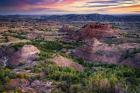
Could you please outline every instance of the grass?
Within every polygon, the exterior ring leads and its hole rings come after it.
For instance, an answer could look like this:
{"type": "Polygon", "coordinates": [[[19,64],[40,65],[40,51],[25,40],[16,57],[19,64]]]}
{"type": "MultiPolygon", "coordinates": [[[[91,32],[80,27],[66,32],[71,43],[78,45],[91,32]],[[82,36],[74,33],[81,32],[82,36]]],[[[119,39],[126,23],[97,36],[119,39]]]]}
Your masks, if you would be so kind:
{"type": "Polygon", "coordinates": [[[61,52],[61,49],[66,48],[71,48],[75,47],[74,44],[70,44],[71,47],[65,47],[70,45],[68,44],[58,42],[52,43],[48,42],[44,42],[38,47],[41,47],[42,51],[45,48],[46,51],[42,52],[40,56],[44,58],[43,60],[47,58],[49,58],[54,54],[59,53],[63,56],[71,59],[75,62],[76,62],[84,66],[85,67],[85,71],[83,72],[78,72],[73,69],[67,68],[61,68],[57,66],[51,62],[43,63],[43,62],[35,68],[37,72],[45,72],[46,76],[44,79],[47,80],[51,80],[55,82],[57,87],[53,90],[56,91],[53,93],[90,93],[115,93],[116,89],[117,86],[118,90],[129,93],[139,93],[140,91],[140,72],[136,69],[131,68],[126,66],[120,66],[109,64],[104,64],[95,62],[91,63],[86,62],[83,60],[82,59],[67,55],[65,53],[61,52]],[[51,44],[56,46],[55,47],[51,47],[50,43],[51,44]],[[50,56],[48,56],[47,52],[48,54],[49,52],[50,56]],[[45,46],[49,46],[47,47],[43,47],[45,46]]]}
{"type": "Polygon", "coordinates": [[[0,69],[0,92],[6,91],[5,90],[5,86],[3,85],[6,85],[10,80],[11,79],[16,78],[16,74],[12,72],[13,71],[7,68],[3,68],[5,69],[0,69]]]}
{"type": "MultiPolygon", "coordinates": [[[[131,68],[126,66],[120,66],[109,64],[104,64],[96,62],[90,63],[83,60],[82,59],[67,55],[64,53],[62,51],[63,48],[70,49],[68,48],[73,48],[77,46],[79,46],[79,44],[75,45],[76,44],[64,43],[57,41],[47,41],[39,40],[35,40],[26,44],[32,44],[39,48],[39,49],[41,52],[37,61],[39,61],[38,65],[37,65],[31,70],[35,73],[45,72],[45,77],[41,78],[44,80],[49,80],[54,82],[54,87],[52,93],[115,93],[116,90],[118,90],[129,93],[140,93],[140,73],[138,69],[131,68]],[[61,68],[54,64],[48,60],[50,57],[51,59],[54,54],[58,54],[57,53],[62,55],[63,56],[73,60],[73,61],[78,63],[84,66],[85,68],[84,72],[80,72],[73,70],[75,69],[67,68],[61,68]]],[[[0,70],[0,84],[1,89],[4,89],[3,85],[5,80],[7,82],[8,80],[12,78],[16,78],[15,75],[13,74],[14,76],[11,76],[11,71],[10,70],[2,69],[4,70],[0,70]]],[[[17,50],[25,44],[18,44],[20,45],[14,45],[13,48],[14,46],[17,50]]],[[[135,50],[134,53],[138,51],[140,50],[135,50]]]]}
{"type": "MultiPolygon", "coordinates": [[[[86,65],[82,64],[86,68],[84,72],[79,72],[69,68],[61,68],[50,62],[46,63],[42,63],[36,67],[37,70],[41,72],[45,72],[46,76],[44,79],[47,80],[51,80],[55,82],[56,84],[56,86],[59,86],[61,92],[57,92],[60,93],[74,93],[71,91],[75,91],[75,93],[87,93],[88,90],[88,93],[115,93],[116,87],[120,88],[118,89],[125,92],[126,91],[129,93],[139,93],[140,79],[140,72],[136,69],[131,68],[126,66],[119,66],[106,64],[96,63],[91,64],[86,63],[86,65]],[[63,90],[63,86],[67,87],[67,90],[63,90]],[[61,88],[60,85],[61,85],[62,85],[61,88]],[[90,66],[92,67],[89,67],[90,66]],[[68,85],[65,85],[66,84],[68,85]]],[[[58,87],[55,89],[58,90],[58,87]]]]}

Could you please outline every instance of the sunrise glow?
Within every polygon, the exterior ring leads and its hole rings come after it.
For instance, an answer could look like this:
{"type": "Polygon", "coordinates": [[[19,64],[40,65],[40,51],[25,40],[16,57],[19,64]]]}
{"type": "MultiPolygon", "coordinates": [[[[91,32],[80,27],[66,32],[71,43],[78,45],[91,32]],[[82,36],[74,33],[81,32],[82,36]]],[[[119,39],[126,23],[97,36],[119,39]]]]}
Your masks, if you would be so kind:
{"type": "Polygon", "coordinates": [[[0,13],[3,14],[73,14],[71,13],[78,14],[94,13],[111,14],[139,14],[140,12],[140,0],[1,0],[0,3],[0,13]]]}

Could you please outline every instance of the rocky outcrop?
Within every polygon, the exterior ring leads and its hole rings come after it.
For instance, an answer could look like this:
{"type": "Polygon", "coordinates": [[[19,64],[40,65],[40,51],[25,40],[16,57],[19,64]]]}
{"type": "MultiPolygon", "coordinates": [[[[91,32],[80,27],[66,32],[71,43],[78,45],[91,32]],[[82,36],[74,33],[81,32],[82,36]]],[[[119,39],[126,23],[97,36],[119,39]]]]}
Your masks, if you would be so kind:
{"type": "Polygon", "coordinates": [[[32,81],[30,81],[26,79],[22,79],[16,78],[18,79],[11,79],[7,85],[7,89],[15,90],[13,89],[15,89],[19,91],[19,93],[51,93],[52,87],[52,82],[46,81],[47,82],[38,80],[32,81]]]}
{"type": "Polygon", "coordinates": [[[57,32],[53,31],[52,32],[50,31],[51,32],[38,31],[33,31],[29,33],[26,35],[26,37],[27,39],[32,40],[39,39],[37,38],[49,41],[52,41],[57,40],[55,39],[60,36],[59,35],[57,32]]]}
{"type": "Polygon", "coordinates": [[[115,37],[115,38],[120,36],[120,32],[117,30],[113,29],[111,25],[110,24],[96,23],[90,23],[82,27],[80,31],[79,32],[79,39],[85,39],[83,40],[87,39],[98,38],[96,39],[106,38],[115,37]]]}
{"type": "Polygon", "coordinates": [[[67,42],[71,42],[77,40],[79,39],[77,38],[79,38],[77,29],[74,27],[72,27],[68,25],[64,25],[58,32],[60,33],[58,34],[62,37],[60,39],[63,41],[67,42]]]}
{"type": "Polygon", "coordinates": [[[70,33],[74,31],[75,30],[68,25],[64,25],[59,31],[59,32],[63,32],[63,33],[67,32],[70,33]]]}
{"type": "Polygon", "coordinates": [[[37,54],[41,53],[40,52],[35,46],[31,45],[24,45],[21,49],[14,53],[8,61],[8,64],[12,66],[18,66],[19,65],[29,63],[27,64],[32,64],[32,62],[35,58],[36,60],[37,54]]]}
{"type": "Polygon", "coordinates": [[[36,80],[31,83],[31,87],[35,89],[37,92],[38,93],[51,93],[52,87],[52,82],[47,81],[49,82],[38,81],[40,80],[36,80]]]}
{"type": "Polygon", "coordinates": [[[91,23],[87,24],[80,29],[81,30],[77,29],[76,30],[69,27],[70,26],[65,26],[60,29],[59,32],[63,32],[65,34],[61,37],[63,37],[62,40],[67,42],[74,41],[80,41],[78,40],[83,41],[84,41],[88,39],[92,39],[95,38],[99,39],[108,38],[116,38],[121,36],[120,30],[119,32],[117,29],[113,29],[113,28],[110,24],[98,23],[91,23]]]}
{"type": "Polygon", "coordinates": [[[137,54],[134,54],[130,56],[124,60],[123,60],[121,64],[127,65],[132,67],[139,68],[140,68],[140,53],[135,53],[137,54]]]}
{"type": "Polygon", "coordinates": [[[2,48],[0,48],[0,69],[6,66],[8,56],[7,58],[7,56],[5,50],[4,52],[2,48]]]}
{"type": "Polygon", "coordinates": [[[12,56],[12,55],[15,51],[16,50],[12,47],[8,46],[4,46],[0,47],[0,68],[3,67],[7,66],[8,58],[9,60],[10,56],[12,56]]]}
{"type": "Polygon", "coordinates": [[[19,87],[27,87],[25,86],[29,85],[30,82],[29,81],[25,79],[21,79],[17,78],[18,79],[11,79],[8,84],[7,87],[10,89],[15,89],[19,87]]]}
{"type": "Polygon", "coordinates": [[[113,45],[115,44],[109,45],[101,42],[96,39],[94,39],[86,41],[86,44],[82,47],[77,49],[72,53],[73,55],[81,58],[88,61],[92,61],[95,62],[93,61],[114,64],[123,64],[135,67],[136,65],[138,65],[136,66],[140,68],[140,64],[137,63],[139,61],[138,56],[138,55],[134,57],[134,60],[133,58],[129,59],[129,61],[127,61],[128,59],[126,59],[129,52],[129,55],[132,55],[137,52],[139,52],[135,50],[139,50],[140,46],[140,44],[132,43],[126,43],[118,45],[113,45]],[[125,59],[126,61],[124,61],[125,59]],[[136,61],[137,59],[137,62],[136,61]],[[129,64],[130,63],[132,64],[129,64]]]}
{"type": "Polygon", "coordinates": [[[72,68],[78,71],[83,71],[84,69],[85,68],[81,65],[72,61],[72,60],[66,58],[62,56],[58,55],[59,56],[55,56],[52,60],[54,63],[60,67],[67,67],[72,68]]]}

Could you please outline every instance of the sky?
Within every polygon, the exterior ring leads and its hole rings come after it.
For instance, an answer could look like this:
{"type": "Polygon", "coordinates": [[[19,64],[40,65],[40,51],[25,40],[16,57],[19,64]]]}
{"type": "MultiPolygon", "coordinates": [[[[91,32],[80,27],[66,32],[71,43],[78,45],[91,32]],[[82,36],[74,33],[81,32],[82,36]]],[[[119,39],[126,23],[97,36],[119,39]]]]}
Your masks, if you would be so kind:
{"type": "Polygon", "coordinates": [[[140,0],[0,0],[0,14],[44,14],[48,15],[53,14],[88,14],[92,13],[107,14],[140,14],[140,0]]]}

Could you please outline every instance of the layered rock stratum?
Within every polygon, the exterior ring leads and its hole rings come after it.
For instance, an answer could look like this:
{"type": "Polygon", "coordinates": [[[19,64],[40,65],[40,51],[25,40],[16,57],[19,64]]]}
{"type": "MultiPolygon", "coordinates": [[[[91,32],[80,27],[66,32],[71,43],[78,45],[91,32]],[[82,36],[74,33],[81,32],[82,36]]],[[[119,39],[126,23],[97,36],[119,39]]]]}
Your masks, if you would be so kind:
{"type": "Polygon", "coordinates": [[[24,45],[24,46],[12,55],[8,61],[8,65],[9,64],[13,66],[17,66],[23,64],[29,63],[30,64],[33,60],[37,58],[37,54],[41,53],[40,52],[40,50],[36,47],[32,45],[24,45]]]}
{"type": "Polygon", "coordinates": [[[81,65],[75,62],[74,62],[71,60],[62,56],[58,55],[56,56],[52,59],[52,63],[53,61],[57,66],[61,67],[65,67],[72,68],[78,71],[83,71],[84,69],[85,68],[81,65]]]}
{"type": "Polygon", "coordinates": [[[140,44],[134,43],[125,43],[117,45],[113,44],[110,45],[105,43],[101,42],[98,40],[94,38],[94,39],[86,41],[84,45],[84,46],[81,47],[76,49],[72,54],[75,56],[79,57],[85,60],[93,62],[99,62],[113,64],[123,64],[134,67],[140,68],[139,52],[138,55],[137,52],[139,51],[140,45],[140,44]]]}
{"type": "Polygon", "coordinates": [[[79,39],[90,39],[95,38],[99,39],[104,38],[110,38],[115,37],[115,38],[120,36],[120,34],[121,34],[118,30],[114,29],[113,28],[110,24],[98,23],[90,23],[86,25],[81,28],[79,32],[79,39]]]}

